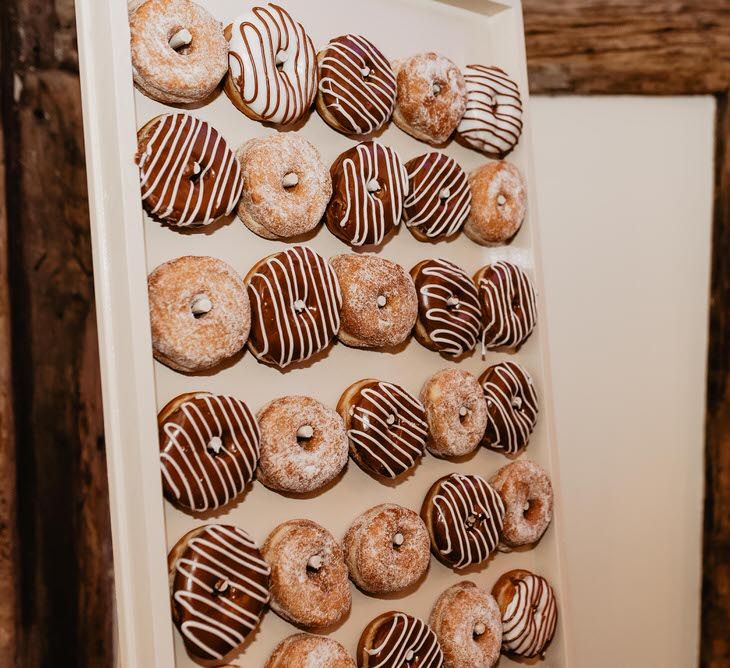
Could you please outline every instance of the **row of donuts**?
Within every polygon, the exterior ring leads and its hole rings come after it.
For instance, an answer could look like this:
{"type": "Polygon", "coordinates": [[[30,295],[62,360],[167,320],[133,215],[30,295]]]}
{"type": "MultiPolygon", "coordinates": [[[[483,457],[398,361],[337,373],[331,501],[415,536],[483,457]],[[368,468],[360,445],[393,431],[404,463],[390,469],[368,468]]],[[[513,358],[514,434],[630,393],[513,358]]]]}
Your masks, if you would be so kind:
{"type": "Polygon", "coordinates": [[[481,336],[482,349],[514,352],[525,342],[535,328],[537,311],[534,286],[526,273],[512,262],[496,261],[478,270],[472,279],[462,268],[445,259],[424,259],[407,272],[402,266],[379,256],[367,254],[343,254],[328,261],[307,246],[295,245],[266,257],[255,264],[243,280],[226,262],[207,256],[183,256],[157,266],[148,277],[148,288],[153,350],[156,360],[180,372],[195,372],[214,368],[241,351],[246,344],[259,361],[282,368],[306,360],[326,349],[336,335],[344,345],[374,349],[391,348],[404,342],[412,332],[418,342],[427,348],[454,359],[474,351],[481,336]]]}
{"type": "Polygon", "coordinates": [[[418,399],[399,385],[370,378],[355,382],[342,393],[335,411],[309,396],[284,396],[268,402],[255,417],[245,402],[238,398],[206,392],[185,393],[171,400],[158,414],[160,457],[164,496],[175,506],[186,511],[203,512],[224,507],[241,496],[254,477],[271,490],[287,494],[304,494],[319,491],[342,474],[350,455],[361,469],[378,480],[397,480],[414,471],[426,451],[440,458],[460,458],[481,446],[513,457],[525,448],[537,419],[537,396],[529,374],[521,365],[508,360],[488,367],[479,379],[463,369],[447,368],[434,373],[425,383],[418,399]]]}
{"type": "Polygon", "coordinates": [[[357,33],[334,37],[318,54],[304,27],[279,5],[254,6],[225,27],[204,9],[190,0],[147,0],[130,14],[131,50],[135,86],[147,96],[166,104],[200,103],[210,96],[225,78],[224,89],[231,102],[250,119],[287,127],[302,121],[314,104],[323,120],[334,129],[347,135],[368,135],[381,129],[392,117],[398,128],[419,139],[439,146],[455,134],[457,140],[474,149],[501,158],[515,148],[522,131],[522,104],[518,86],[498,66],[468,65],[464,73],[449,59],[432,51],[390,62],[372,42],[357,33]]]}
{"type": "MultiPolygon", "coordinates": [[[[350,580],[367,595],[386,595],[402,592],[418,584],[425,576],[430,564],[429,542],[443,534],[446,525],[454,541],[465,539],[482,557],[487,541],[492,550],[496,517],[487,523],[482,519],[497,508],[493,500],[500,498],[481,477],[453,474],[435,483],[420,514],[396,504],[383,504],[367,510],[353,522],[340,544],[327,529],[308,519],[288,520],[273,529],[260,548],[247,532],[233,525],[209,524],[190,531],[174,545],[168,557],[173,618],[191,658],[206,665],[221,665],[240,652],[248,635],[258,626],[267,605],[281,618],[305,631],[326,632],[343,623],[353,607],[350,580]],[[448,496],[456,488],[463,499],[451,503],[448,496]],[[491,498],[483,493],[491,489],[491,498]]],[[[500,577],[490,595],[466,580],[441,594],[431,614],[432,631],[424,625],[420,629],[432,639],[433,647],[424,649],[418,641],[404,647],[384,649],[385,639],[368,626],[360,638],[358,666],[401,667],[424,655],[405,660],[398,652],[425,651],[433,663],[418,664],[458,668],[491,667],[501,652],[529,659],[541,655],[553,637],[557,621],[557,606],[552,589],[545,579],[528,571],[510,571],[500,577]],[[361,652],[364,643],[369,651],[361,652]]],[[[400,622],[424,624],[406,615],[400,622]]],[[[449,550],[441,550],[438,558],[450,557],[449,550]]]]}
{"type": "Polygon", "coordinates": [[[190,115],[180,112],[155,117],[139,130],[136,160],[139,172],[143,206],[152,217],[174,228],[206,225],[236,209],[239,218],[252,232],[266,239],[287,240],[311,233],[323,220],[332,234],[351,247],[381,245],[403,221],[416,240],[436,241],[455,236],[462,228],[469,239],[483,246],[508,243],[519,231],[526,212],[526,188],[518,168],[505,161],[486,163],[468,175],[454,159],[436,150],[416,157],[403,164],[396,151],[375,141],[364,141],[343,152],[327,170],[316,147],[299,135],[283,133],[248,140],[234,153],[218,131],[209,124],[190,115]]]}

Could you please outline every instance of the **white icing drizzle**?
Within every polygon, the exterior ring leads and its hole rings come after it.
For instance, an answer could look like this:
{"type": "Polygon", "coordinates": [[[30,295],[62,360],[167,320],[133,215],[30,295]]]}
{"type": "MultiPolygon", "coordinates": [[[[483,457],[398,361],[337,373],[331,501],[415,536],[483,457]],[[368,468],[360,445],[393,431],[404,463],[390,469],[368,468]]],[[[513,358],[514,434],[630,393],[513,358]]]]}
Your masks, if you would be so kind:
{"type": "Polygon", "coordinates": [[[502,157],[510,152],[516,146],[522,131],[522,105],[519,90],[515,82],[511,80],[503,70],[495,66],[468,65],[465,72],[465,79],[467,87],[467,103],[466,110],[457,128],[458,134],[466,141],[480,151],[502,157]]]}
{"type": "Polygon", "coordinates": [[[378,663],[372,663],[372,668],[407,668],[407,664],[415,657],[419,658],[418,668],[442,668],[444,660],[443,654],[435,634],[428,625],[417,618],[399,612],[394,614],[388,631],[380,645],[367,650],[368,655],[375,657],[378,663]]]}
{"type": "Polygon", "coordinates": [[[316,92],[316,53],[311,39],[306,33],[302,25],[294,20],[282,7],[269,3],[266,7],[258,6],[233,21],[229,50],[229,63],[230,75],[244,102],[258,116],[266,121],[282,125],[287,125],[301,118],[312,105],[316,92]]]}
{"type": "Polygon", "coordinates": [[[174,602],[185,610],[190,618],[185,620],[179,627],[187,642],[194,646],[206,658],[218,660],[240,645],[248,634],[258,625],[261,612],[269,599],[268,588],[255,581],[255,574],[269,576],[270,568],[260,556],[256,545],[247,532],[239,528],[219,525],[208,525],[202,533],[189,541],[184,556],[178,559],[174,570],[185,579],[185,589],[178,589],[173,592],[174,602]],[[231,588],[254,601],[254,610],[247,609],[240,597],[220,596],[231,588]],[[226,648],[223,652],[218,651],[209,644],[211,639],[226,648]],[[222,593],[215,585],[221,581],[229,583],[222,593]]]}
{"type": "Polygon", "coordinates": [[[503,648],[520,656],[530,658],[542,654],[554,635],[557,623],[557,605],[553,590],[545,579],[532,573],[515,582],[515,594],[505,610],[503,621],[503,648]]]}
{"type": "Polygon", "coordinates": [[[193,399],[183,402],[176,412],[181,412],[186,422],[185,427],[176,421],[169,420],[163,423],[161,428],[166,438],[160,454],[161,468],[166,485],[180,503],[195,511],[204,511],[224,505],[241,493],[253,477],[259,458],[260,433],[258,425],[245,403],[233,397],[210,394],[198,394],[193,399]],[[226,438],[225,446],[217,453],[209,446],[214,439],[221,441],[224,434],[226,438]],[[201,402],[206,411],[201,410],[201,402]]]}

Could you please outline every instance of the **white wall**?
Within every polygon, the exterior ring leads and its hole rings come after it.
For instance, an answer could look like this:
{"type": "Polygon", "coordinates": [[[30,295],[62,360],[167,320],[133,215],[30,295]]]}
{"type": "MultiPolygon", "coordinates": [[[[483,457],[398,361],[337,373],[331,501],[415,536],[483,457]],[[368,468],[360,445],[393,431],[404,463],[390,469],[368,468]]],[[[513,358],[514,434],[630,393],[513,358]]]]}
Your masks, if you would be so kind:
{"type": "Polygon", "coordinates": [[[698,643],[703,457],[703,431],[712,185],[714,102],[709,98],[536,98],[531,106],[558,433],[561,458],[569,602],[573,615],[575,666],[595,668],[670,668],[696,665],[698,643]]]}

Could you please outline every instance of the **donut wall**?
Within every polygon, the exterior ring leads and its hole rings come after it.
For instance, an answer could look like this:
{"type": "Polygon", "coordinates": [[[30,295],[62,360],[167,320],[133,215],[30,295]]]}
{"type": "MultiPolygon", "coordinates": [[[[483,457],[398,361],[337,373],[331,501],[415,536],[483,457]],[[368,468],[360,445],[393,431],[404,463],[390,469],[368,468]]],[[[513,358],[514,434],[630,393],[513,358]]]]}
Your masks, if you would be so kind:
{"type": "Polygon", "coordinates": [[[288,0],[278,3],[293,23],[285,36],[264,23],[255,41],[241,42],[241,15],[268,4],[226,0],[197,0],[204,14],[178,13],[151,12],[142,26],[123,0],[79,0],[78,18],[113,527],[120,658],[124,666],[468,666],[502,665],[570,666],[570,619],[561,572],[561,493],[555,441],[530,147],[530,121],[520,3],[471,0],[288,0]],[[444,127],[424,132],[417,86],[445,62],[411,61],[412,82],[398,77],[398,102],[391,120],[389,65],[429,51],[447,57],[453,66],[459,141],[444,127]],[[487,139],[469,119],[469,76],[500,86],[502,110],[511,120],[487,139]],[[421,225],[414,190],[427,170],[453,174],[433,196],[439,207],[450,201],[455,215],[440,227],[421,225]],[[364,79],[378,79],[367,105],[349,107],[336,73],[344,64],[364,79]],[[210,62],[192,67],[181,93],[174,59],[195,54],[203,37],[210,62]],[[490,228],[489,207],[519,206],[526,192],[527,212],[490,228]],[[219,80],[220,49],[233,77],[208,94],[205,78],[219,80]],[[517,638],[523,584],[530,627],[517,638]],[[304,71],[318,71],[315,54],[320,52],[319,79],[292,81],[304,71]],[[285,647],[281,641],[303,630],[314,635],[285,647]],[[531,579],[500,578],[516,569],[533,574],[531,579]],[[206,22],[211,18],[230,29],[224,38],[206,22]],[[276,46],[266,80],[267,40],[276,46]],[[501,131],[521,117],[522,132],[501,131]],[[384,312],[393,312],[385,328],[376,326],[384,312]],[[352,63],[351,53],[366,54],[367,63],[352,63]],[[318,91],[321,109],[308,108],[318,91]],[[377,122],[384,105],[388,122],[377,122]]]}

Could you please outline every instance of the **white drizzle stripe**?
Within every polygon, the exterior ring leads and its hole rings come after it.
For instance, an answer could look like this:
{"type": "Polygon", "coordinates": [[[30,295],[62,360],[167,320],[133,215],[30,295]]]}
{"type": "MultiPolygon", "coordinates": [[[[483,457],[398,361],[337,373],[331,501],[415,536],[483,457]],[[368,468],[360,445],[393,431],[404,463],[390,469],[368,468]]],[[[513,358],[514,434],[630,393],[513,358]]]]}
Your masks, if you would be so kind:
{"type": "Polygon", "coordinates": [[[407,227],[424,227],[424,233],[431,238],[452,235],[461,228],[470,212],[472,197],[467,175],[459,165],[451,157],[438,153],[429,153],[421,157],[419,161],[411,161],[408,175],[410,192],[404,203],[407,227]],[[448,188],[449,196],[443,200],[439,193],[448,188]]]}
{"type": "Polygon", "coordinates": [[[513,264],[502,260],[490,265],[489,270],[479,280],[480,296],[483,301],[485,318],[482,340],[482,348],[491,349],[504,347],[515,348],[521,345],[530,335],[534,329],[537,317],[536,298],[534,287],[527,274],[513,264]]]}
{"type": "Polygon", "coordinates": [[[137,157],[143,201],[151,200],[148,209],[151,214],[163,219],[169,220],[182,227],[198,224],[208,224],[220,216],[230,213],[240,198],[243,185],[240,164],[219,133],[207,123],[184,113],[164,115],[157,120],[155,129],[144,150],[137,157]],[[198,164],[201,170],[192,180],[192,163],[198,164]],[[178,216],[173,210],[180,205],[180,198],[184,198],[185,204],[178,216]]]}
{"type": "Polygon", "coordinates": [[[466,141],[480,151],[502,157],[509,153],[516,145],[522,132],[522,105],[519,90],[515,82],[511,80],[503,70],[494,66],[468,65],[465,72],[465,79],[467,87],[467,104],[465,113],[457,128],[457,133],[466,141]]]}
{"type": "Polygon", "coordinates": [[[530,574],[518,580],[515,584],[515,593],[505,611],[503,622],[503,648],[527,659],[542,654],[554,635],[557,623],[557,605],[554,593],[547,581],[540,576],[530,574]]]}
{"type": "Polygon", "coordinates": [[[181,632],[188,643],[202,651],[202,656],[207,659],[218,660],[240,645],[247,634],[257,626],[262,611],[269,598],[268,588],[256,582],[252,574],[268,577],[270,569],[258,552],[256,544],[246,532],[239,528],[219,525],[210,525],[189,541],[183,556],[176,561],[175,570],[183,579],[185,588],[177,588],[173,593],[173,601],[187,612],[187,618],[180,625],[181,632]],[[246,609],[228,596],[219,596],[215,589],[215,583],[221,580],[228,582],[230,587],[242,595],[255,601],[253,610],[246,609]],[[223,652],[211,646],[216,639],[223,652]]]}
{"type": "Polygon", "coordinates": [[[436,521],[443,525],[446,544],[440,551],[457,569],[485,561],[498,544],[505,511],[504,505],[499,494],[479,475],[452,474],[440,483],[438,492],[433,498],[433,503],[437,513],[436,521]],[[467,521],[472,516],[478,517],[478,525],[470,526],[467,521]]]}
{"type": "Polygon", "coordinates": [[[312,41],[301,24],[297,22],[280,6],[269,4],[265,7],[255,7],[249,12],[233,21],[231,38],[229,46],[229,68],[231,77],[245,104],[258,116],[266,121],[282,125],[291,124],[303,116],[313,103],[317,88],[316,54],[312,41]],[[286,58],[279,69],[276,61],[277,54],[286,58]]]}
{"type": "Polygon", "coordinates": [[[418,668],[442,668],[444,659],[442,651],[434,632],[421,620],[402,613],[396,613],[391,620],[389,629],[384,639],[380,645],[366,651],[371,656],[376,656],[379,660],[377,664],[373,664],[372,668],[406,668],[411,662],[406,659],[410,652],[419,658],[418,668]],[[399,622],[402,628],[398,632],[399,622]],[[378,656],[381,652],[385,652],[383,656],[378,656]]]}

